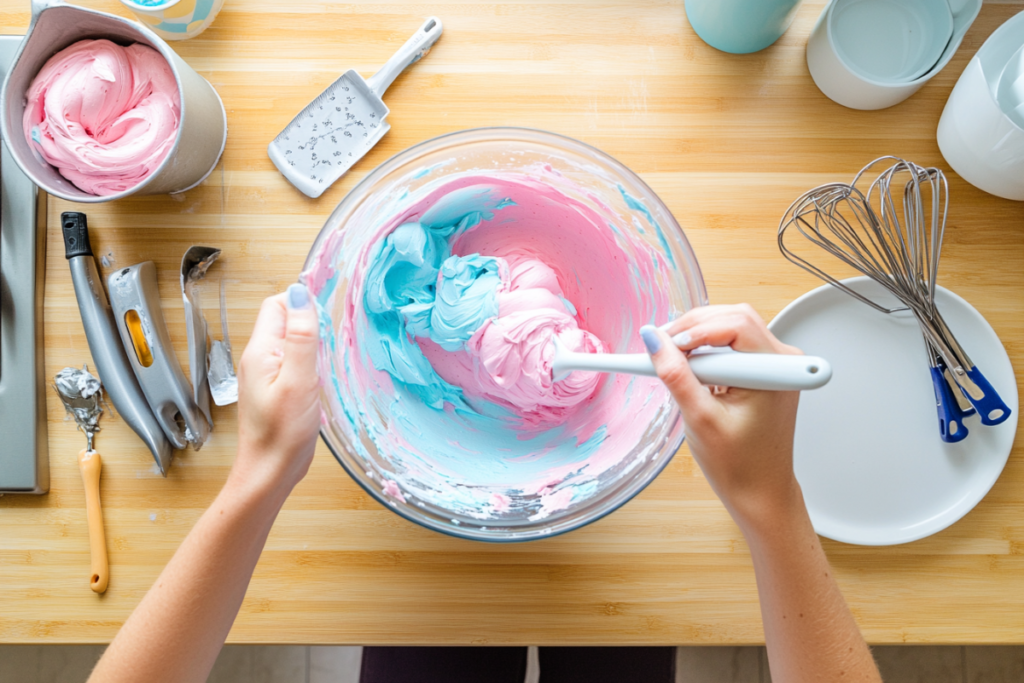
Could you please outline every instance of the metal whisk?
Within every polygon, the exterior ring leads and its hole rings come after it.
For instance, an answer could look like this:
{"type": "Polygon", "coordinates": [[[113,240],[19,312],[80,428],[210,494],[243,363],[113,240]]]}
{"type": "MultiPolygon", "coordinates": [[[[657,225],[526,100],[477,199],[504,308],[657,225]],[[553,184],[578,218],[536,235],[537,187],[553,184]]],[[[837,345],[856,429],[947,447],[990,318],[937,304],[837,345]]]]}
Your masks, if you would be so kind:
{"type": "Polygon", "coordinates": [[[888,155],[875,160],[858,172],[851,183],[830,183],[812,189],[795,200],[781,220],[778,233],[778,244],[786,259],[883,313],[910,310],[918,321],[924,337],[937,404],[942,439],[947,442],[959,442],[969,434],[962,419],[977,412],[983,425],[996,425],[1006,420],[1012,413],[953,336],[935,305],[936,280],[949,200],[947,183],[941,169],[925,167],[888,155]],[[887,308],[855,291],[793,251],[785,242],[788,230],[794,227],[804,238],[842,262],[879,283],[904,305],[898,308],[887,308]],[[896,162],[880,173],[865,191],[860,190],[872,168],[886,161],[896,162]]]}

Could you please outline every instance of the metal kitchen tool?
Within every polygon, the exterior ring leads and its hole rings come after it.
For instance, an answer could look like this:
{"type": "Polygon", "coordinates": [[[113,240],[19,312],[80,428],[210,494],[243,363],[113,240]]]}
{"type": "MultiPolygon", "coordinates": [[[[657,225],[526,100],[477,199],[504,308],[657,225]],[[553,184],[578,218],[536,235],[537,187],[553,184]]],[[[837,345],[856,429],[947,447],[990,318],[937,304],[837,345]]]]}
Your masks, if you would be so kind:
{"type": "Polygon", "coordinates": [[[296,116],[291,122],[268,146],[268,155],[280,172],[297,188],[309,197],[317,198],[374,146],[391,127],[385,120],[390,111],[382,100],[383,94],[400,73],[426,55],[441,35],[443,28],[439,19],[430,16],[422,26],[376,74],[366,81],[354,70],[348,70],[296,116]]]}
{"type": "MultiPolygon", "coordinates": [[[[49,490],[49,469],[43,359],[43,281],[45,269],[46,197],[15,164],[5,142],[0,145],[0,184],[3,190],[0,205],[0,432],[3,442],[0,452],[0,495],[7,493],[43,494],[49,490]]],[[[21,42],[22,36],[0,36],[0,73],[7,70],[21,42]]]]}
{"type": "Polygon", "coordinates": [[[204,277],[207,270],[220,255],[220,250],[208,247],[192,246],[186,252],[182,259],[180,270],[180,282],[184,305],[190,373],[194,400],[212,426],[212,418],[210,410],[210,397],[207,366],[207,341],[208,335],[207,324],[198,300],[198,293],[194,291],[194,283],[204,277]]]}
{"type": "Polygon", "coordinates": [[[210,391],[214,401],[218,406],[229,405],[238,401],[238,380],[234,368],[228,327],[226,299],[226,284],[224,279],[220,280],[219,295],[221,326],[223,340],[212,340],[210,350],[207,357],[207,367],[210,391]]]}
{"type": "Polygon", "coordinates": [[[8,141],[15,161],[34,182],[50,194],[79,203],[107,202],[132,194],[138,195],[183,192],[201,183],[214,169],[225,146],[227,134],[227,117],[222,101],[214,88],[148,27],[120,16],[64,3],[63,0],[32,0],[30,25],[3,83],[0,99],[0,129],[8,141]],[[25,95],[32,81],[48,59],[61,49],[85,38],[105,38],[121,45],[140,43],[153,48],[164,57],[175,77],[181,104],[181,114],[175,140],[168,154],[152,173],[135,186],[116,194],[99,196],[84,192],[62,176],[57,169],[44,161],[28,142],[23,132],[23,119],[26,103],[25,95]]]}
{"type": "Polygon", "coordinates": [[[200,297],[194,284],[205,277],[207,271],[221,254],[221,250],[202,246],[194,245],[187,250],[181,261],[180,280],[185,312],[191,378],[195,400],[212,426],[209,402],[211,395],[217,405],[222,406],[236,402],[238,393],[237,379],[234,370],[227,327],[223,280],[220,289],[220,307],[223,341],[213,340],[208,344],[208,325],[202,309],[200,297]]]}
{"type": "Polygon", "coordinates": [[[118,330],[129,360],[147,401],[166,437],[176,449],[184,449],[189,442],[198,451],[209,436],[211,425],[192,397],[192,391],[175,355],[163,316],[160,302],[155,265],[151,260],[112,272],[108,279],[108,289],[118,330]]]}
{"type": "MultiPolygon", "coordinates": [[[[823,357],[735,352],[729,349],[706,348],[696,350],[688,356],[689,365],[702,384],[761,390],[790,391],[818,389],[830,380],[832,373],[831,365],[823,357]]],[[[581,353],[568,351],[555,337],[552,364],[553,381],[563,381],[571,371],[613,372],[647,376],[658,376],[648,353],[617,354],[601,353],[581,353]]]]}
{"type": "Polygon", "coordinates": [[[130,364],[118,333],[113,311],[106,295],[90,244],[86,215],[78,212],[66,212],[60,215],[66,254],[87,340],[92,357],[110,399],[120,416],[139,436],[150,450],[162,474],[166,476],[173,456],[172,447],[149,405],[130,364]]]}
{"type": "Polygon", "coordinates": [[[102,388],[100,382],[84,366],[81,370],[67,366],[55,376],[54,387],[66,410],[74,419],[78,427],[87,436],[87,447],[79,453],[78,460],[85,491],[91,560],[90,587],[95,593],[105,593],[109,579],[109,565],[106,547],[99,493],[99,482],[102,466],[101,455],[93,449],[95,433],[99,431],[99,419],[102,413],[102,388]]]}
{"type": "Polygon", "coordinates": [[[962,419],[975,410],[983,425],[997,425],[1009,418],[1011,411],[952,335],[935,304],[936,279],[948,205],[948,186],[941,169],[925,168],[889,155],[871,162],[856,175],[850,184],[830,183],[804,193],[789,207],[780,224],[777,242],[786,259],[885,314],[907,309],[916,316],[925,339],[939,419],[941,438],[947,442],[958,442],[968,435],[962,419]],[[842,263],[877,281],[905,306],[889,309],[852,290],[799,254],[784,239],[790,227],[842,263]],[[883,161],[894,161],[862,192],[857,186],[874,167],[883,161]],[[964,398],[971,405],[966,410],[960,405],[964,398]]]}

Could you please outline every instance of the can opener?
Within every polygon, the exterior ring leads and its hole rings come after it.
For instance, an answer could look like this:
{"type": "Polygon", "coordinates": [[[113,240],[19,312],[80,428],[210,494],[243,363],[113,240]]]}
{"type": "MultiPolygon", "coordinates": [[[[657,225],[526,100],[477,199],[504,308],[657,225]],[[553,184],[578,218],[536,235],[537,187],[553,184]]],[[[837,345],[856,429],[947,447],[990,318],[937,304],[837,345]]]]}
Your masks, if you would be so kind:
{"type": "Polygon", "coordinates": [[[108,290],[118,330],[130,363],[154,416],[171,444],[177,449],[184,449],[189,442],[198,451],[211,433],[211,425],[206,416],[193,399],[192,391],[174,352],[161,309],[155,264],[151,260],[114,271],[108,278],[108,290]]]}

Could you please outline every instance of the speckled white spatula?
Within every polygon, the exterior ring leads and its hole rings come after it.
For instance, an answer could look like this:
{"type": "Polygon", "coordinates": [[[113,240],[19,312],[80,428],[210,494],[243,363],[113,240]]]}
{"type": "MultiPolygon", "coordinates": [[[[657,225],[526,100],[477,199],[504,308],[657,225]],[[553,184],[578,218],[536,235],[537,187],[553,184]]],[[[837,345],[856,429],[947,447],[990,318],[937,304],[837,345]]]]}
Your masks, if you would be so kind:
{"type": "Polygon", "coordinates": [[[442,33],[442,23],[435,17],[430,17],[384,66],[367,81],[354,70],[348,70],[296,116],[291,122],[268,146],[268,155],[280,172],[297,188],[309,197],[318,197],[374,146],[390,127],[386,120],[389,110],[382,100],[383,94],[400,73],[427,54],[442,33]]]}

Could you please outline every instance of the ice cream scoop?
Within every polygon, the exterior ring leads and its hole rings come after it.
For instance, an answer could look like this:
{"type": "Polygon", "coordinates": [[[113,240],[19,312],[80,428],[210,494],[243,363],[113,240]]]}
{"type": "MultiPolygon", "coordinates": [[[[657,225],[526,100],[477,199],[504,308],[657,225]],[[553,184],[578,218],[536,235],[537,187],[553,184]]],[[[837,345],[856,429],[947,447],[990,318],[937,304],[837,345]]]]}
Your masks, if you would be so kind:
{"type": "Polygon", "coordinates": [[[89,584],[93,592],[105,593],[109,580],[109,562],[107,553],[100,500],[99,483],[102,466],[101,456],[93,447],[95,433],[99,431],[99,418],[103,411],[101,406],[102,394],[102,384],[84,366],[81,370],[67,366],[55,376],[54,386],[66,410],[74,419],[78,427],[87,436],[87,448],[79,452],[78,459],[85,492],[91,561],[89,584]]]}
{"type": "MultiPolygon", "coordinates": [[[[823,357],[735,352],[728,348],[701,347],[689,355],[688,362],[696,377],[704,384],[748,389],[782,391],[806,390],[820,388],[830,380],[832,373],[831,365],[823,357]]],[[[572,352],[561,345],[555,336],[554,341],[554,355],[551,366],[552,376],[555,382],[563,381],[574,371],[618,373],[648,376],[657,375],[649,355],[645,353],[620,354],[572,352]]]]}

